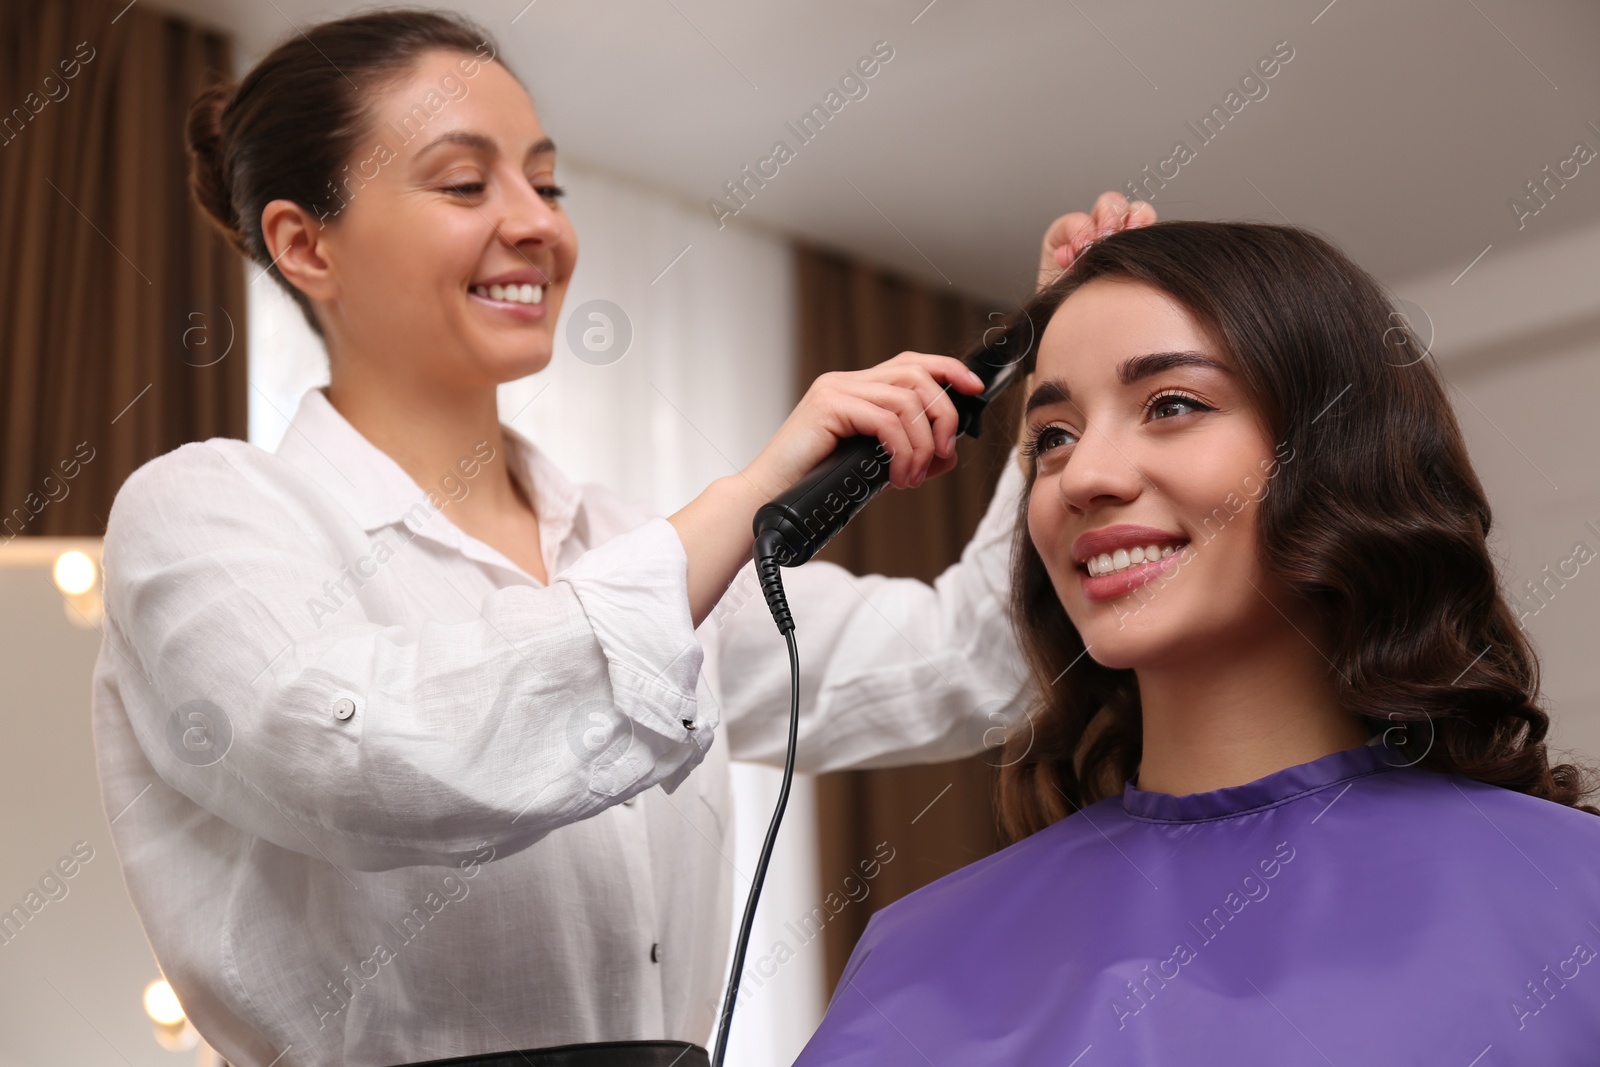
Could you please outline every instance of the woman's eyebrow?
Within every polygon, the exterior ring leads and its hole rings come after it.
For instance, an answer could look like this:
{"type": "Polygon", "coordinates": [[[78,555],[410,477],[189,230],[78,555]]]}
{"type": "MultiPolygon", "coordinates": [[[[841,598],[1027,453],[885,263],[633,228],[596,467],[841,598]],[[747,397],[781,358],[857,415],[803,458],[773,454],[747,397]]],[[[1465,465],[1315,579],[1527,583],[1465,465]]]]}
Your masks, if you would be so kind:
{"type": "MultiPolygon", "coordinates": [[[[458,144],[478,150],[490,155],[496,154],[497,147],[493,139],[480,133],[462,130],[445,132],[417,152],[412,159],[418,159],[435,148],[448,144],[458,144]]],[[[535,156],[554,153],[556,149],[552,139],[544,138],[529,147],[524,159],[530,159],[535,156]]]]}
{"type": "MultiPolygon", "coordinates": [[[[1145,354],[1127,359],[1119,365],[1117,373],[1119,383],[1126,386],[1167,370],[1182,366],[1203,367],[1230,374],[1229,368],[1221,362],[1198,351],[1181,350],[1145,354]]],[[[1039,407],[1072,402],[1070,389],[1064,380],[1052,377],[1040,383],[1030,395],[1026,403],[1024,415],[1030,414],[1039,407]]]]}

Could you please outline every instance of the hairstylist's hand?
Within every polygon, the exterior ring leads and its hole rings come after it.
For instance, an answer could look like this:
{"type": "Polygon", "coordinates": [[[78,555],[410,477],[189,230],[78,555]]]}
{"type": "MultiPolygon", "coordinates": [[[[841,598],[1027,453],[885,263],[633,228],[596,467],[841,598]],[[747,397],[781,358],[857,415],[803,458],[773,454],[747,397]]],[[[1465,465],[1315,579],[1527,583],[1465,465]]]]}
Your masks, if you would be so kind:
{"type": "Polygon", "coordinates": [[[1147,225],[1156,221],[1156,213],[1152,205],[1144,201],[1129,201],[1119,192],[1107,191],[1097,199],[1090,213],[1074,212],[1060,216],[1050,224],[1043,238],[1039,277],[1041,289],[1067,268],[1090,243],[1118,230],[1147,225]]]}
{"type": "Polygon", "coordinates": [[[839,440],[858,435],[876,436],[891,452],[890,484],[897,488],[911,488],[954,467],[958,413],[942,387],[947,383],[964,394],[982,392],[982,380],[954,357],[904,352],[867,370],[825,373],[817,378],[771,441],[742,474],[772,498],[796,483],[831,453],[839,440]]]}

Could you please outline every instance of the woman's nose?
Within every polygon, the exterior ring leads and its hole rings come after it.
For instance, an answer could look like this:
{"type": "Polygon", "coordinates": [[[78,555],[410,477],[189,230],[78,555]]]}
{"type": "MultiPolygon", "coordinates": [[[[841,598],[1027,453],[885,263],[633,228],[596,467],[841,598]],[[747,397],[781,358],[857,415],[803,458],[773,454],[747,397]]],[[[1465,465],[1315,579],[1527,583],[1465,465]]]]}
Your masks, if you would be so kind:
{"type": "Polygon", "coordinates": [[[1073,511],[1085,512],[1110,504],[1127,502],[1136,497],[1146,480],[1129,451],[1131,443],[1121,441],[1111,433],[1090,422],[1056,475],[1058,494],[1073,511]]]}
{"type": "Polygon", "coordinates": [[[526,240],[535,240],[545,243],[553,243],[560,234],[562,218],[552,205],[524,178],[519,175],[506,184],[510,191],[498,229],[504,239],[514,245],[526,240]]]}

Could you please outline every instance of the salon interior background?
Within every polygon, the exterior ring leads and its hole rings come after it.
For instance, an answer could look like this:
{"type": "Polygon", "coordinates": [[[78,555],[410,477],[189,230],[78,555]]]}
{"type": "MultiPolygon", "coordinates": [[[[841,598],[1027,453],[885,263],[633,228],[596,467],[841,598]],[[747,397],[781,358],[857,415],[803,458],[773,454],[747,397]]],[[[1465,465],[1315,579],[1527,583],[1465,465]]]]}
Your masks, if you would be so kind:
{"type": "MultiPolygon", "coordinates": [[[[494,30],[558,144],[583,253],[563,317],[592,299],[622,308],[634,335],[620,359],[580,359],[564,341],[551,371],[504,387],[501,411],[550,449],[566,470],[669,509],[755,452],[791,404],[803,329],[797,244],[900,277],[905,288],[1006,308],[1026,294],[1043,225],[1113,187],[1153,200],[1164,218],[1287,220],[1324,232],[1392,288],[1442,367],[1495,509],[1505,584],[1542,656],[1557,746],[1600,760],[1600,488],[1592,401],[1600,388],[1600,68],[1593,61],[1600,11],[1588,1],[1430,0],[1390,6],[1355,0],[1197,5],[867,0],[753,8],[726,0],[516,1],[457,5],[494,30]]],[[[94,593],[65,597],[50,575],[63,547],[95,552],[94,531],[53,526],[51,503],[0,552],[0,677],[8,734],[0,753],[5,848],[0,855],[0,908],[38,902],[0,943],[0,1067],[194,1062],[157,1044],[138,997],[156,971],[123,890],[93,777],[87,687],[99,634],[82,625],[94,593]]],[[[81,260],[112,286],[138,285],[138,264],[161,256],[110,192],[64,204],[71,157],[24,157],[26,146],[96,105],[92,87],[127,58],[128,34],[174,18],[225,37],[240,72],[294,27],[357,9],[357,4],[180,0],[84,5],[97,19],[50,57],[20,34],[38,18],[6,2],[0,107],[27,109],[0,137],[1,202],[51,204],[70,222],[70,242],[20,249],[8,231],[4,276],[18,278],[24,254],[81,260]]],[[[800,782],[751,952],[766,968],[741,1013],[734,1062],[787,1064],[816,1022],[830,988],[822,942],[795,934],[829,900],[855,928],[895,893],[977,856],[936,855],[931,841],[975,803],[970,769],[909,771],[907,818],[877,820],[893,858],[875,879],[843,883],[819,846],[835,839],[815,782],[800,782]]],[[[246,322],[224,324],[211,307],[171,325],[170,347],[193,362],[197,335],[248,361],[249,438],[271,448],[302,390],[322,380],[323,357],[285,298],[251,266],[246,322]]],[[[4,511],[70,487],[105,455],[41,455],[31,425],[38,398],[69,389],[115,391],[114,412],[139,390],[83,352],[52,353],[36,386],[19,368],[17,332],[4,330],[4,511]]],[[[740,768],[741,870],[747,870],[773,796],[776,771],[740,768]]],[[[104,289],[44,293],[89,315],[117,313],[104,289]]],[[[102,186],[160,188],[155,177],[105,172],[102,186]]]]}

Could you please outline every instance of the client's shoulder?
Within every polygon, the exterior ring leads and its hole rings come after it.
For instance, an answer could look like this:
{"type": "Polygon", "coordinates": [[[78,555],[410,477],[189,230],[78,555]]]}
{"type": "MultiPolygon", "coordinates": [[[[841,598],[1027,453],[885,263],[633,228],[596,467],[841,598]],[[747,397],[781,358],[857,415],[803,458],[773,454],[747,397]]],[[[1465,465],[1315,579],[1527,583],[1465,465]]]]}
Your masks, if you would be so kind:
{"type": "Polygon", "coordinates": [[[1499,856],[1516,871],[1540,881],[1552,879],[1559,884],[1563,876],[1600,894],[1600,816],[1588,811],[1462,775],[1410,767],[1377,777],[1381,788],[1391,791],[1388,797],[1378,794],[1381,811],[1367,813],[1367,835],[1375,841],[1380,831],[1392,847],[1403,847],[1414,863],[1426,858],[1465,879],[1474,879],[1492,857],[1499,856]],[[1384,810],[1397,817],[1384,817],[1384,810]]]}
{"type": "Polygon", "coordinates": [[[1581,840],[1600,843],[1600,814],[1459,774],[1407,766],[1381,779],[1435,807],[1515,820],[1517,824],[1557,835],[1576,835],[1581,840]]]}

